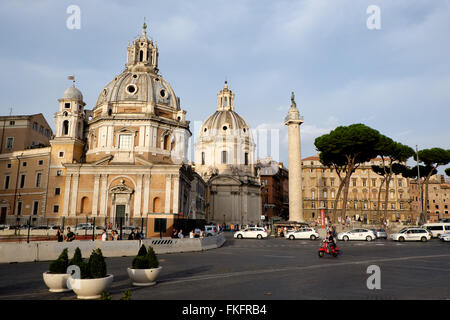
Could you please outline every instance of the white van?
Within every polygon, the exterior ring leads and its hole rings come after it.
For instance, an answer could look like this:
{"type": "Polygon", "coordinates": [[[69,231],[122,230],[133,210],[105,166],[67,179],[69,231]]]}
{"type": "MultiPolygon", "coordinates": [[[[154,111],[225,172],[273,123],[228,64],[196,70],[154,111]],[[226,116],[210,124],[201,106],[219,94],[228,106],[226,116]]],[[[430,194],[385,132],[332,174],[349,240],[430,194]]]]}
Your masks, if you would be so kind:
{"type": "Polygon", "coordinates": [[[441,222],[439,223],[428,223],[423,225],[423,227],[430,231],[433,237],[438,237],[443,234],[450,232],[450,223],[447,223],[441,222]]]}
{"type": "Polygon", "coordinates": [[[218,234],[218,230],[216,225],[206,225],[205,228],[205,232],[207,236],[213,236],[218,234]]]}

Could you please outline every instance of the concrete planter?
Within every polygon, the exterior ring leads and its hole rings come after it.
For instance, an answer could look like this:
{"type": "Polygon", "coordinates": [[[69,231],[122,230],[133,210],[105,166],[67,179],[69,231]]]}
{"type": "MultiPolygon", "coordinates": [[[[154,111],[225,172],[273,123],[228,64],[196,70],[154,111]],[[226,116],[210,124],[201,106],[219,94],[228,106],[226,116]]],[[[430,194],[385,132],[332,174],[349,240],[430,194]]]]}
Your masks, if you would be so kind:
{"type": "Polygon", "coordinates": [[[156,280],[162,268],[160,265],[158,268],[148,269],[135,269],[127,268],[128,274],[134,286],[151,286],[156,284],[156,280]]]}
{"type": "Polygon", "coordinates": [[[51,292],[59,293],[60,292],[67,292],[72,290],[67,287],[67,280],[69,279],[70,275],[71,274],[52,274],[48,272],[44,272],[46,273],[43,273],[43,279],[49,290],[51,292]]]}
{"type": "Polygon", "coordinates": [[[88,279],[75,279],[71,277],[69,279],[70,286],[77,295],[77,299],[97,299],[101,297],[101,293],[111,286],[114,276],[109,274],[106,278],[88,279]]]}

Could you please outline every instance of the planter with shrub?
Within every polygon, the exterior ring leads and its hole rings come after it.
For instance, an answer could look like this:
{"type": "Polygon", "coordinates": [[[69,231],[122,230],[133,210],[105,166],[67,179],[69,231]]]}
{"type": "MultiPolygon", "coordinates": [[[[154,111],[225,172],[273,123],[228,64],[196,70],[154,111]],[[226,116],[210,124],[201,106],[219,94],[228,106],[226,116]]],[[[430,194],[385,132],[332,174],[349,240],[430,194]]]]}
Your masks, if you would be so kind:
{"type": "Polygon", "coordinates": [[[148,251],[142,244],[137,256],[133,260],[132,264],[132,268],[127,269],[128,273],[133,285],[138,286],[150,286],[156,284],[156,280],[162,268],[159,264],[155,253],[152,247],[148,247],[148,251]]]}
{"type": "Polygon", "coordinates": [[[70,265],[78,266],[79,270],[79,274],[76,273],[69,278],[70,287],[77,295],[77,299],[99,299],[103,291],[104,291],[110,286],[113,281],[113,275],[108,275],[105,261],[100,249],[93,250],[88,262],[84,261],[81,255],[81,251],[77,247],[73,258],[70,262],[70,265]]]}
{"type": "Polygon", "coordinates": [[[57,259],[51,262],[49,267],[49,271],[43,273],[43,279],[48,288],[50,292],[66,292],[72,290],[67,287],[67,281],[70,275],[67,271],[67,267],[69,266],[68,255],[68,250],[69,249],[65,248],[57,259]]]}

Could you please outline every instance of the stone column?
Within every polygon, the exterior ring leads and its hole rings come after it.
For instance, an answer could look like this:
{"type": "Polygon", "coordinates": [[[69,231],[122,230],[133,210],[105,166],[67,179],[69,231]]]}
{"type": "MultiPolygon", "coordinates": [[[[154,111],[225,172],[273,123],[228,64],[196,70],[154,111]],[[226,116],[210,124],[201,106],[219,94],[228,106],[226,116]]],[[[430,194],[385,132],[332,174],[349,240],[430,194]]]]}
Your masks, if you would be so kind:
{"type": "Polygon", "coordinates": [[[289,221],[304,222],[302,188],[301,152],[300,147],[300,126],[303,122],[303,120],[300,116],[294,100],[294,93],[292,93],[291,100],[291,107],[285,119],[285,123],[288,127],[288,142],[289,164],[289,221]]]}
{"type": "Polygon", "coordinates": [[[144,177],[144,186],[143,205],[143,213],[144,217],[147,217],[147,213],[149,213],[149,209],[150,193],[150,174],[145,174],[144,177]]]}
{"type": "Polygon", "coordinates": [[[68,216],[69,214],[70,193],[71,179],[72,175],[71,174],[67,174],[66,176],[65,187],[64,195],[63,210],[63,216],[68,216]]]}
{"type": "Polygon", "coordinates": [[[100,216],[104,217],[107,216],[107,198],[108,194],[107,193],[107,174],[102,174],[101,177],[101,186],[100,205],[100,216]]]}
{"type": "Polygon", "coordinates": [[[166,176],[166,180],[165,201],[165,213],[170,213],[171,193],[171,188],[172,176],[169,174],[167,174],[166,176]]]}
{"type": "Polygon", "coordinates": [[[136,184],[137,184],[136,190],[134,195],[135,197],[134,205],[134,209],[133,216],[136,217],[141,217],[141,205],[142,191],[142,187],[143,175],[138,173],[136,181],[137,180],[136,184]]]}
{"type": "Polygon", "coordinates": [[[70,215],[72,216],[76,216],[77,201],[78,191],[79,174],[74,174],[73,177],[72,185],[71,198],[71,204],[70,215]]]}
{"type": "Polygon", "coordinates": [[[93,194],[92,211],[92,215],[93,217],[97,216],[98,212],[98,203],[99,191],[100,175],[98,174],[97,173],[94,177],[94,189],[93,194]]]}

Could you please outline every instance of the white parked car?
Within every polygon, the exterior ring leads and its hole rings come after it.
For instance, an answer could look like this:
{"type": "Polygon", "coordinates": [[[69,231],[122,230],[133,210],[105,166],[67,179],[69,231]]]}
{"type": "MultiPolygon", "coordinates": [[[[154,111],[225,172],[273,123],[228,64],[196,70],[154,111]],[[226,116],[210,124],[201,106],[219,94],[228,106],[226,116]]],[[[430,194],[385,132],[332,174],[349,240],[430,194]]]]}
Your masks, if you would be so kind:
{"type": "Polygon", "coordinates": [[[261,239],[266,238],[268,237],[268,233],[265,228],[259,227],[250,227],[243,230],[239,231],[238,231],[234,234],[234,238],[240,239],[247,238],[254,238],[261,239]]]}
{"type": "Polygon", "coordinates": [[[377,239],[376,235],[372,230],[359,228],[360,229],[355,229],[348,231],[339,233],[337,237],[339,241],[340,240],[346,241],[353,240],[360,240],[371,241],[377,239]]]}
{"type": "Polygon", "coordinates": [[[450,232],[450,223],[447,223],[441,222],[439,223],[432,223],[424,224],[422,227],[430,231],[433,237],[438,237],[442,234],[450,232]]]}
{"type": "Polygon", "coordinates": [[[450,241],[450,231],[449,233],[445,233],[439,236],[439,239],[442,241],[450,241]]]}
{"type": "Polygon", "coordinates": [[[394,241],[401,241],[399,242],[408,241],[420,241],[425,242],[431,239],[431,233],[425,229],[423,228],[404,228],[397,233],[391,234],[390,238],[394,241]]]}
{"type": "Polygon", "coordinates": [[[315,240],[320,237],[319,236],[318,232],[312,228],[299,228],[301,229],[289,231],[285,234],[285,238],[292,240],[299,239],[308,239],[315,240]]]}

